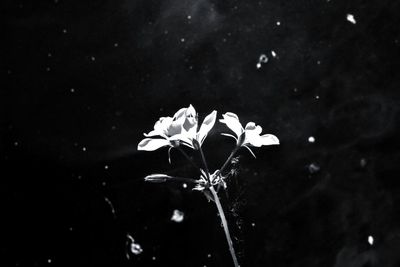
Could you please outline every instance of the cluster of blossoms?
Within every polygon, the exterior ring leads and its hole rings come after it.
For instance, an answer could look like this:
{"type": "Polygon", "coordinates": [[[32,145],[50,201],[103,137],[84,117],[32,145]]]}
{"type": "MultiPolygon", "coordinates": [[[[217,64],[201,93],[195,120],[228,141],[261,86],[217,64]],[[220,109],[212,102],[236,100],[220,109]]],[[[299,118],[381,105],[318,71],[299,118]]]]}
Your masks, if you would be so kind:
{"type": "Polygon", "coordinates": [[[149,151],[153,151],[163,147],[169,147],[168,153],[170,163],[170,151],[173,147],[179,149],[188,160],[195,166],[197,166],[180,146],[186,146],[200,153],[203,167],[199,169],[201,178],[197,179],[170,176],[165,174],[153,174],[145,177],[145,181],[158,183],[170,180],[185,182],[189,182],[194,184],[193,190],[197,190],[203,192],[207,199],[214,201],[217,207],[224,229],[230,251],[235,267],[239,266],[233,246],[229,231],[228,226],[217,191],[221,187],[226,189],[224,171],[234,159],[234,155],[241,147],[245,147],[255,157],[251,147],[259,147],[269,145],[278,145],[279,141],[277,137],[271,134],[265,134],[261,135],[262,131],[261,127],[252,122],[247,123],[245,127],[242,126],[237,115],[231,112],[223,114],[219,122],[225,125],[231,132],[229,133],[222,133],[222,135],[231,137],[236,140],[236,146],[220,169],[215,170],[213,173],[209,173],[206,160],[202,150],[202,145],[209,133],[215,125],[217,118],[217,111],[213,111],[205,117],[200,127],[198,121],[198,115],[192,104],[189,107],[178,110],[173,117],[162,117],[156,122],[152,131],[144,134],[146,138],[141,141],[138,145],[138,150],[149,151]]]}
{"type": "MultiPolygon", "coordinates": [[[[138,145],[138,150],[153,151],[163,147],[169,147],[169,153],[172,148],[177,148],[182,145],[190,148],[196,150],[200,149],[208,134],[214,126],[217,118],[217,111],[213,111],[205,117],[200,127],[198,121],[198,115],[194,107],[191,105],[186,108],[182,108],[175,113],[173,117],[162,117],[156,122],[152,131],[144,134],[145,138],[138,145]]],[[[245,127],[242,126],[237,115],[231,112],[226,112],[219,121],[230,129],[232,133],[222,133],[222,135],[231,137],[236,140],[236,146],[234,153],[241,147],[246,147],[255,158],[255,156],[250,147],[260,147],[266,145],[279,145],[279,140],[275,135],[269,134],[265,134],[261,135],[262,131],[261,126],[257,125],[253,122],[248,122],[245,127]]],[[[211,185],[223,184],[225,186],[222,175],[222,167],[221,170],[216,170],[213,174],[207,173],[201,168],[201,175],[194,190],[203,190],[211,185]]],[[[146,177],[148,181],[156,181],[156,178],[161,176],[157,174],[146,177]]],[[[163,174],[163,179],[166,177],[163,174]]]]}

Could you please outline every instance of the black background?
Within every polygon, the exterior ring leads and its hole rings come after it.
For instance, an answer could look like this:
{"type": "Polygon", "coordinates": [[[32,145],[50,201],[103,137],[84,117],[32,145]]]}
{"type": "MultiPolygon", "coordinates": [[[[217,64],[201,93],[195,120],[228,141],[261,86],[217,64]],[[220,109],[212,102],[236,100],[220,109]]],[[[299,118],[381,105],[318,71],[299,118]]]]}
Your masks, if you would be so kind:
{"type": "MultiPolygon", "coordinates": [[[[254,121],[263,126],[264,132],[278,135],[282,145],[256,149],[257,160],[243,150],[237,180],[229,185],[228,198],[222,193],[241,266],[389,266],[400,266],[400,186],[398,175],[400,160],[398,135],[399,115],[400,5],[398,1],[347,1],[343,0],[253,1],[178,0],[150,1],[70,1],[2,1],[3,30],[1,108],[1,194],[0,265],[8,266],[233,266],[215,207],[200,194],[178,184],[145,184],[142,179],[147,173],[162,172],[188,175],[194,173],[176,150],[172,152],[173,165],[168,165],[166,148],[151,153],[135,151],[137,144],[160,116],[171,116],[178,109],[193,104],[202,118],[215,108],[220,114],[229,111],[237,113],[242,122],[254,121]],[[126,256],[126,243],[128,233],[143,247],[143,254],[126,256]],[[184,210],[185,218],[181,224],[169,221],[174,209],[184,210]],[[270,59],[258,69],[256,65],[262,53],[270,59]],[[354,14],[356,25],[346,19],[346,14],[354,14]],[[375,239],[372,247],[367,241],[370,234],[375,239]],[[307,141],[310,136],[316,137],[314,143],[307,141]],[[107,198],[115,209],[113,213],[107,198]]],[[[212,169],[218,168],[235,144],[219,134],[223,128],[219,125],[207,139],[204,148],[212,169]]]]}

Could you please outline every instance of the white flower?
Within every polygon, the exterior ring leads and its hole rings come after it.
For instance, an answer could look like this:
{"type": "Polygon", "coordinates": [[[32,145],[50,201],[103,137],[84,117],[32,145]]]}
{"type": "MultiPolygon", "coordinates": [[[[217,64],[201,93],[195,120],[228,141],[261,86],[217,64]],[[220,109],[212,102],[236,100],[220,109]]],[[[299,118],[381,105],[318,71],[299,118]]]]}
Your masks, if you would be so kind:
{"type": "Polygon", "coordinates": [[[217,112],[214,111],[205,118],[198,132],[197,130],[198,126],[197,114],[193,106],[191,105],[187,108],[182,108],[175,113],[173,117],[162,117],[156,122],[152,131],[147,134],[143,134],[148,138],[143,139],[138,145],[138,150],[153,151],[165,146],[175,147],[182,144],[194,149],[194,139],[201,145],[214,125],[215,123],[217,112]]]}
{"type": "Polygon", "coordinates": [[[279,139],[275,135],[269,134],[260,135],[262,131],[262,126],[257,125],[253,122],[248,122],[244,129],[240,122],[238,116],[232,112],[228,112],[222,115],[224,119],[220,119],[220,122],[225,124],[229,129],[233,131],[236,136],[229,134],[222,134],[224,135],[232,137],[237,141],[237,145],[246,147],[250,151],[253,156],[255,156],[249,147],[249,146],[256,147],[260,147],[264,145],[279,145],[279,139]]]}

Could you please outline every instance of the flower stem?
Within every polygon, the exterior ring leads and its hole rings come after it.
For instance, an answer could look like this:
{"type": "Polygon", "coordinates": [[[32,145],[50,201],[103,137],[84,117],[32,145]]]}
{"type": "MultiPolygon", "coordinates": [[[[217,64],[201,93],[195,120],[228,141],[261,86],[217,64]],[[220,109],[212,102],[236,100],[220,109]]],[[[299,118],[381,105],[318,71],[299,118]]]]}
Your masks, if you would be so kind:
{"type": "Polygon", "coordinates": [[[200,145],[199,147],[199,150],[201,157],[205,170],[208,182],[211,183],[210,175],[207,163],[202,149],[200,145]]]}
{"type": "Polygon", "coordinates": [[[219,171],[219,175],[220,173],[221,175],[231,161],[234,156],[238,150],[239,150],[240,146],[236,146],[233,151],[232,151],[230,155],[222,166],[219,171]]]}
{"type": "Polygon", "coordinates": [[[213,186],[212,186],[209,188],[213,196],[219,213],[224,230],[226,238],[228,243],[231,256],[235,267],[240,267],[240,266],[237,259],[230,234],[226,218],[220,201],[218,195],[213,186]]]}

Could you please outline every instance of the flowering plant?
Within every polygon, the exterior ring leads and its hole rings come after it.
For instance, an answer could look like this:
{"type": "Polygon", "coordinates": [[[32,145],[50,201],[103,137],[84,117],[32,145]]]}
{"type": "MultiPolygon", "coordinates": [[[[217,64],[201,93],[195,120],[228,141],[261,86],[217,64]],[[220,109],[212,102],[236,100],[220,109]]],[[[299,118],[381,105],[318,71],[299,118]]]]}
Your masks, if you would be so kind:
{"type": "Polygon", "coordinates": [[[163,147],[169,147],[168,151],[169,161],[171,163],[170,152],[172,148],[178,149],[195,167],[199,169],[200,175],[199,179],[169,176],[165,174],[153,174],[145,177],[145,181],[160,183],[160,182],[173,181],[189,182],[194,185],[192,189],[202,192],[207,198],[215,203],[219,213],[235,267],[239,266],[233,245],[228,226],[222,206],[218,196],[219,189],[227,187],[225,180],[228,176],[223,174],[233,160],[235,155],[241,147],[248,149],[251,154],[256,157],[250,147],[258,147],[270,145],[279,145],[279,140],[275,135],[269,134],[262,134],[262,128],[253,122],[248,122],[244,128],[240,122],[238,116],[231,112],[224,113],[219,121],[234,133],[222,133],[222,135],[231,137],[236,140],[236,145],[220,169],[216,170],[212,173],[209,172],[208,165],[202,149],[202,145],[209,133],[215,125],[217,114],[215,110],[205,117],[199,129],[198,126],[198,115],[192,105],[186,108],[182,108],[175,113],[173,117],[162,117],[156,122],[152,131],[144,134],[145,138],[138,145],[138,150],[153,151],[163,147]],[[202,166],[200,169],[196,164],[180,146],[189,147],[200,154],[202,166]]]}

